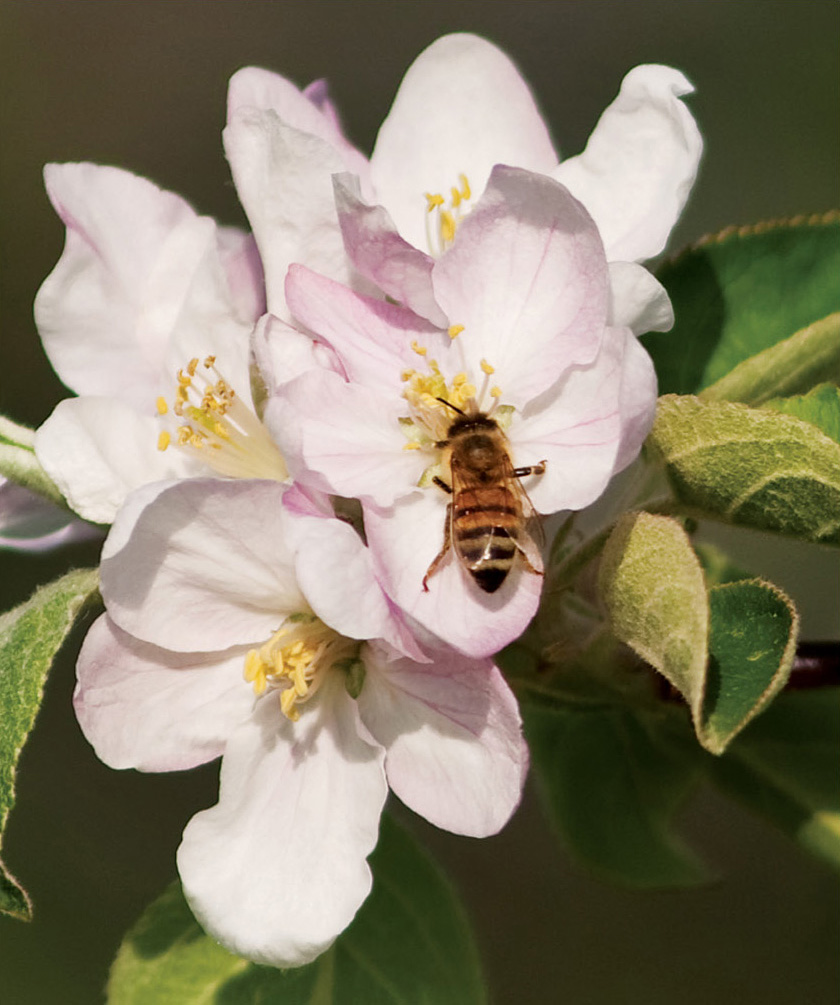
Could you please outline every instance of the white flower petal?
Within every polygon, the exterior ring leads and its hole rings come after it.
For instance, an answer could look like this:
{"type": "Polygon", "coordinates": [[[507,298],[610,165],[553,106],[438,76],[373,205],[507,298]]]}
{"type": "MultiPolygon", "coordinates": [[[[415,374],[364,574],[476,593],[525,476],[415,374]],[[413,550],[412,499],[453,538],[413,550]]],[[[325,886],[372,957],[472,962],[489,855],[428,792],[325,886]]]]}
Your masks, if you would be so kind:
{"type": "Polygon", "coordinates": [[[73,704],[82,730],[101,760],[113,768],[134,768],[145,771],[187,770],[221,755],[232,731],[251,714],[255,698],[251,687],[243,678],[245,651],[205,654],[179,654],[142,643],[118,629],[105,614],[88,631],[77,664],[78,681],[73,704]]]}
{"type": "Polygon", "coordinates": [[[240,107],[224,130],[224,142],[239,197],[250,221],[265,269],[267,306],[270,313],[285,320],[292,319],[285,302],[284,283],[287,270],[291,262],[302,262],[333,278],[349,283],[352,279],[352,271],[344,249],[335,206],[331,175],[346,169],[339,153],[323,139],[283,124],[274,111],[240,107]]]}
{"type": "Polygon", "coordinates": [[[0,476],[0,548],[32,552],[46,551],[64,544],[92,538],[102,533],[98,528],[75,518],[71,512],[48,501],[35,493],[0,476]]]}
{"type": "Polygon", "coordinates": [[[287,615],[307,608],[294,578],[293,556],[287,542],[282,504],[283,486],[271,481],[230,481],[191,479],[167,487],[138,512],[131,503],[119,513],[103,550],[101,587],[108,611],[118,626],[141,640],[179,652],[212,651],[268,639],[287,615]]]}
{"type": "Polygon", "coordinates": [[[184,453],[173,449],[159,451],[156,444],[161,428],[150,409],[148,417],[141,415],[133,408],[119,399],[89,396],[62,400],[36,434],[35,450],[39,461],[75,511],[88,520],[98,523],[111,523],[128,493],[146,483],[176,477],[187,477],[201,472],[201,466],[184,453]]]}
{"type": "Polygon", "coordinates": [[[202,926],[229,950],[260,963],[286,968],[305,964],[324,951],[350,922],[371,889],[371,873],[365,860],[376,845],[379,819],[387,792],[383,763],[384,752],[359,739],[356,708],[338,680],[336,688],[325,687],[295,725],[282,718],[276,694],[262,698],[252,720],[233,733],[223,759],[219,804],[196,815],[188,824],[178,854],[178,866],[187,900],[202,926]]]}
{"type": "Polygon", "coordinates": [[[491,43],[471,34],[454,34],[441,37],[421,53],[405,74],[390,112],[380,128],[371,160],[371,175],[378,201],[389,211],[403,237],[414,246],[426,251],[426,193],[443,193],[447,198],[452,186],[459,186],[459,174],[466,175],[475,198],[480,197],[493,166],[500,163],[549,173],[557,165],[557,155],[530,91],[511,60],[491,43]]]}
{"type": "Polygon", "coordinates": [[[608,260],[639,261],[660,254],[684,206],[696,175],[702,151],[702,139],[694,119],[681,98],[695,90],[681,72],[662,65],[641,65],[628,72],[622,83],[619,95],[603,113],[582,154],[562,162],[552,175],[582,201],[595,220],[604,240],[608,260]]]}
{"type": "Polygon", "coordinates": [[[647,269],[635,263],[625,262],[612,262],[608,264],[611,290],[611,311],[608,323],[615,327],[629,327],[638,336],[652,331],[665,332],[670,330],[674,323],[674,312],[666,290],[647,269]]]}
{"type": "Polygon", "coordinates": [[[434,663],[419,665],[405,659],[387,661],[378,657],[374,647],[367,647],[365,682],[358,701],[361,718],[374,737],[386,748],[386,771],[390,787],[406,805],[437,826],[458,834],[481,837],[496,833],[507,821],[519,803],[527,770],[528,755],[515,698],[497,668],[487,661],[476,662],[450,651],[437,651],[434,663]]]}
{"type": "MultiPolygon", "coordinates": [[[[462,566],[452,550],[428,581],[428,591],[423,590],[423,581],[431,564],[443,546],[447,496],[437,488],[416,491],[387,509],[365,506],[365,526],[369,545],[379,566],[378,576],[383,587],[402,609],[451,646],[473,657],[484,657],[495,653],[521,634],[537,611],[543,576],[526,570],[520,558],[495,593],[485,593],[462,566]]],[[[529,558],[541,569],[540,556],[529,547],[529,558]]]]}

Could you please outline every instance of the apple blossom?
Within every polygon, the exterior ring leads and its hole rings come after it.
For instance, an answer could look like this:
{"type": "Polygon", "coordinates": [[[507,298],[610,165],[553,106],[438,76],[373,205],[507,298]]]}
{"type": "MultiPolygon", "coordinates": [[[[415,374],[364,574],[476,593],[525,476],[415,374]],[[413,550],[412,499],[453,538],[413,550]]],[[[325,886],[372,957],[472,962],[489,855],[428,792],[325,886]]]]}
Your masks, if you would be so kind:
{"type": "Polygon", "coordinates": [[[629,329],[608,326],[609,273],[598,229],[584,208],[557,181],[519,169],[496,167],[476,208],[463,220],[449,249],[431,266],[429,283],[447,327],[439,327],[401,306],[368,298],[300,266],[290,270],[285,293],[295,315],[336,353],[344,373],[314,369],[284,385],[266,406],[265,420],[282,449],[294,477],[316,489],[362,500],[366,530],[386,590],[406,612],[448,643],[475,657],[494,653],[520,634],[536,610],[541,584],[539,555],[518,562],[496,593],[482,592],[456,560],[444,561],[424,586],[424,577],[442,545],[448,499],[437,485],[450,482],[442,449],[456,409],[493,416],[507,436],[513,468],[546,464],[544,472],[527,480],[527,491],[540,513],[582,508],[598,498],[612,476],[635,457],[652,421],[657,385],[650,360],[629,329]]]}
{"type": "Polygon", "coordinates": [[[197,215],[185,201],[144,179],[118,169],[83,163],[46,166],[45,181],[50,198],[67,229],[66,243],[58,264],[43,284],[35,301],[35,317],[44,347],[59,376],[79,397],[63,400],[35,436],[37,458],[76,512],[91,521],[109,523],[128,491],[146,482],[207,472],[207,465],[187,451],[164,451],[168,438],[178,434],[161,426],[160,412],[172,416],[167,400],[193,407],[184,397],[184,382],[176,376],[192,359],[214,357],[227,385],[249,402],[248,337],[264,307],[260,266],[252,238],[197,215]]]}
{"type": "Polygon", "coordinates": [[[469,659],[429,639],[422,650],[377,582],[371,555],[351,527],[333,517],[317,498],[270,481],[188,479],[175,484],[147,486],[129,495],[105,543],[100,581],[107,612],[91,628],[79,658],[75,704],[81,727],[103,761],[112,766],[158,771],[188,768],[222,754],[219,803],[189,821],[177,857],[185,893],[200,923],[227,948],[256,961],[284,967],[304,964],[325,950],[350,921],[372,886],[366,858],[376,844],[379,818],[389,787],[410,807],[440,827],[476,837],[498,832],[518,804],[528,761],[516,702],[498,670],[490,661],[469,659]]]}
{"type": "Polygon", "coordinates": [[[702,139],[682,97],[694,90],[680,71],[657,65],[638,66],[625,77],[619,95],[602,116],[582,154],[560,162],[544,122],[524,80],[508,57],[488,41],[468,33],[442,36],[419,55],[405,75],[391,109],[380,130],[369,163],[342,135],[334,109],[320,82],[302,92],[278,75],[254,67],[241,70],[231,79],[225,144],[237,187],[268,271],[268,308],[275,313],[287,311],[281,283],[299,240],[296,227],[275,210],[290,176],[296,179],[293,189],[310,210],[309,226],[325,250],[320,261],[307,260],[314,269],[364,292],[361,274],[388,295],[438,324],[441,319],[418,276],[448,245],[458,223],[481,195],[494,164],[522,167],[558,179],[585,205],[599,227],[611,267],[611,323],[636,331],[669,330],[674,319],[665,290],[638,262],[660,253],[687,199],[702,153],[702,139]],[[358,203],[339,195],[339,212],[346,235],[350,227],[353,270],[341,251],[327,176],[344,172],[359,177],[358,203]]]}

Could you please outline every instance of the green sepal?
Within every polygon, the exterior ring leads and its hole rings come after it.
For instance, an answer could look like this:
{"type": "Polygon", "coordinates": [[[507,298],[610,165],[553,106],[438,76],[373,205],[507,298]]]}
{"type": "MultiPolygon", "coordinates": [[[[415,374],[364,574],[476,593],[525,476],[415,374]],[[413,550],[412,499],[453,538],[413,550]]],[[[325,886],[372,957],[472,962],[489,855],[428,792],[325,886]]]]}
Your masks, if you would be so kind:
{"type": "MultiPolygon", "coordinates": [[[[0,617],[0,837],[14,802],[14,783],[17,764],[21,750],[32,728],[42,700],[45,680],[55,655],[82,611],[98,597],[98,570],[76,570],[39,589],[29,600],[0,617]]],[[[0,910],[21,920],[31,920],[32,906],[27,894],[0,862],[0,910]]]]}
{"type": "Polygon", "coordinates": [[[35,432],[0,415],[0,475],[15,483],[24,487],[60,506],[67,508],[63,495],[41,466],[34,452],[34,442],[35,432]]]}
{"type": "MultiPolygon", "coordinates": [[[[832,212],[826,215],[729,229],[696,245],[661,267],[657,272],[673,303],[676,320],[673,331],[646,335],[643,340],[655,363],[661,392],[690,394],[712,385],[745,361],[840,309],[840,213],[832,212]]],[[[808,390],[802,385],[783,393],[808,390]]]]}
{"type": "Polygon", "coordinates": [[[385,815],[382,820],[379,842],[370,859],[374,879],[372,891],[355,918],[330,949],[309,965],[286,971],[255,964],[228,953],[203,932],[191,914],[177,883],[149,907],[125,938],[112,967],[107,990],[108,1005],[146,1005],[150,1002],[196,1005],[211,1001],[218,1005],[257,1005],[266,1001],[282,1005],[401,1005],[425,1002],[436,1005],[484,1005],[486,998],[477,952],[461,906],[443,874],[406,831],[385,815]]]}
{"type": "Polygon", "coordinates": [[[696,397],[667,395],[659,400],[655,422],[647,443],[664,464],[673,491],[680,506],[693,515],[776,532],[819,543],[840,544],[840,445],[811,423],[776,411],[726,402],[705,402],[696,397]]]}

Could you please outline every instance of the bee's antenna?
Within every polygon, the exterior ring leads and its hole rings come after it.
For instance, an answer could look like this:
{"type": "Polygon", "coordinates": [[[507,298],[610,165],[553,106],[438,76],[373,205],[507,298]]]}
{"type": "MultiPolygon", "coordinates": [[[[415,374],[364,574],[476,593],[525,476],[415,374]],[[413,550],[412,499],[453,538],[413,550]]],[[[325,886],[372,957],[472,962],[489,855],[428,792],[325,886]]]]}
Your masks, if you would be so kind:
{"type": "Polygon", "coordinates": [[[458,414],[466,417],[466,413],[462,410],[448,401],[440,397],[436,397],[438,401],[450,408],[458,414]]]}

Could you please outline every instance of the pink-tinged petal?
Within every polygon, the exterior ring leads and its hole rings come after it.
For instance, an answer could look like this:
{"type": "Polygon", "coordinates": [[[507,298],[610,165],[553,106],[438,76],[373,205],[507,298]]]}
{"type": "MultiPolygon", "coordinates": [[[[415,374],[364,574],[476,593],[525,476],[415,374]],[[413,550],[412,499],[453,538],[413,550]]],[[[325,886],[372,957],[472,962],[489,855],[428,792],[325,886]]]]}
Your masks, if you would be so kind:
{"type": "Polygon", "coordinates": [[[233,303],[239,317],[244,321],[253,324],[266,312],[265,281],[262,264],[257,246],[252,234],[241,231],[233,227],[219,227],[218,232],[219,249],[222,265],[226,275],[233,303]]]}
{"type": "Polygon", "coordinates": [[[338,373],[341,368],[332,350],[272,315],[266,314],[257,323],[251,337],[252,354],[268,395],[272,394],[282,386],[309,370],[327,369],[338,373]]]}
{"type": "Polygon", "coordinates": [[[176,477],[186,477],[201,473],[202,466],[182,452],[173,449],[159,451],[157,442],[161,427],[153,414],[141,415],[119,399],[92,397],[63,399],[36,433],[35,450],[39,461],[74,510],[85,519],[97,523],[111,523],[128,493],[146,483],[176,477]]]}
{"type": "Polygon", "coordinates": [[[303,262],[338,280],[349,283],[353,275],[345,252],[335,208],[331,175],[346,169],[340,154],[323,139],[284,124],[274,111],[240,107],[224,131],[224,143],[239,197],[249,219],[265,270],[267,310],[276,316],[290,321],[284,294],[284,282],[287,269],[292,262],[303,262]]]}
{"type": "Polygon", "coordinates": [[[511,60],[491,43],[471,34],[452,34],[439,39],[420,54],[405,75],[390,112],[380,128],[371,161],[371,175],[378,202],[387,208],[403,237],[416,247],[426,249],[426,193],[442,193],[447,199],[451,188],[459,185],[459,175],[466,175],[475,197],[479,197],[494,165],[501,163],[546,173],[557,165],[557,157],[546,128],[528,88],[511,60]]]}
{"type": "Polygon", "coordinates": [[[451,322],[465,327],[458,341],[475,368],[482,357],[497,370],[493,380],[502,388],[502,402],[520,407],[554,383],[571,365],[591,362],[598,352],[608,308],[608,272],[597,228],[583,207],[562,187],[549,178],[518,169],[496,167],[478,206],[460,225],[453,245],[433,268],[433,283],[437,300],[451,322]]]}
{"type": "Polygon", "coordinates": [[[702,139],[694,119],[681,98],[695,90],[681,72],[662,65],[641,65],[630,71],[622,82],[619,95],[603,113],[582,154],[562,162],[553,174],[585,205],[599,226],[609,260],[639,261],[661,253],[681,212],[695,179],[702,151],[702,139]]]}
{"type": "Polygon", "coordinates": [[[474,661],[451,651],[437,651],[434,662],[422,666],[405,659],[387,661],[378,657],[374,646],[365,649],[366,677],[359,699],[360,716],[372,735],[386,748],[385,766],[390,788],[406,805],[438,827],[466,836],[483,837],[499,832],[518,806],[528,766],[528,756],[516,700],[497,668],[488,661],[474,661]]]}
{"type": "Polygon", "coordinates": [[[297,319],[334,349],[341,361],[348,379],[394,400],[401,399],[400,375],[404,369],[418,366],[418,357],[410,346],[413,341],[431,348],[432,356],[436,346],[444,347],[443,334],[432,324],[403,307],[361,295],[343,285],[302,266],[292,265],[286,281],[286,294],[289,306],[297,319]]]}
{"type": "Polygon", "coordinates": [[[36,553],[50,550],[68,543],[91,539],[102,535],[101,529],[76,518],[73,514],[23,487],[0,476],[0,548],[36,553]]]}
{"type": "MultiPolygon", "coordinates": [[[[423,590],[423,581],[431,564],[443,546],[446,505],[445,493],[436,489],[417,490],[388,509],[365,506],[365,527],[369,546],[377,562],[379,580],[386,591],[404,611],[444,641],[467,655],[479,658],[494,654],[522,633],[536,612],[543,580],[542,575],[528,571],[519,557],[503,583],[494,594],[483,591],[463,567],[452,549],[428,581],[428,591],[423,590]]],[[[539,554],[529,545],[527,557],[541,569],[539,554]]]]}
{"type": "Polygon", "coordinates": [[[86,636],[77,665],[78,680],[73,703],[81,729],[101,760],[113,768],[134,768],[145,771],[165,771],[189,769],[221,755],[232,731],[249,716],[254,704],[254,693],[243,677],[245,650],[206,654],[175,653],[140,642],[118,629],[106,614],[95,622],[86,636]]]}
{"type": "Polygon", "coordinates": [[[226,277],[220,263],[216,227],[211,219],[198,217],[185,201],[126,171],[83,163],[46,166],[45,180],[49,197],[68,230],[62,257],[35,297],[35,317],[47,354],[62,380],[79,394],[118,396],[142,409],[154,402],[173,330],[188,326],[203,330],[210,324],[229,323],[232,310],[226,277]]]}
{"type": "Polygon", "coordinates": [[[616,334],[624,339],[624,359],[619,401],[621,414],[622,432],[614,469],[616,473],[628,466],[637,456],[652,426],[655,416],[658,391],[657,377],[652,360],[646,351],[626,328],[616,334]]]}
{"type": "Polygon", "coordinates": [[[127,505],[118,515],[103,550],[100,587],[110,615],[118,626],[141,640],[179,652],[215,651],[270,638],[285,616],[306,608],[294,578],[293,556],[285,538],[285,516],[282,506],[283,485],[268,481],[232,481],[190,479],[166,488],[144,506],[127,505]]]}
{"type": "MultiPolygon", "coordinates": [[[[320,513],[316,515],[296,515],[289,522],[289,536],[295,551],[295,566],[298,584],[314,613],[325,623],[346,637],[357,639],[383,639],[414,660],[425,661],[425,657],[401,617],[393,608],[378,582],[371,553],[350,525],[334,517],[320,513]]],[[[292,505],[300,514],[300,507],[294,504],[300,492],[293,489],[292,505]]]]}
{"type": "Polygon", "coordinates": [[[431,281],[433,259],[401,237],[384,207],[366,205],[359,196],[357,179],[348,175],[334,176],[336,204],[345,247],[357,270],[369,279],[391,298],[437,326],[446,327],[448,322],[434,299],[431,281]]]}
{"type": "Polygon", "coordinates": [[[368,498],[387,506],[419,480],[427,463],[420,451],[404,449],[407,441],[400,430],[399,415],[402,410],[397,402],[391,403],[364,386],[348,383],[335,373],[310,371],[281,388],[267,405],[263,420],[283,453],[293,478],[315,489],[351,498],[368,498]]]}
{"type": "Polygon", "coordinates": [[[232,121],[241,109],[253,109],[274,112],[283,123],[301,132],[310,134],[324,141],[341,156],[343,169],[365,177],[369,174],[368,159],[350,143],[344,136],[336,109],[330,100],[325,81],[316,81],[301,92],[294,84],[274,73],[260,68],[248,67],[236,72],[229,82],[228,97],[228,122],[232,121]]]}
{"type": "Polygon", "coordinates": [[[338,679],[335,685],[325,684],[317,698],[305,707],[297,724],[284,720],[275,694],[261,699],[252,719],[232,735],[222,762],[219,804],[196,815],[187,826],[178,853],[178,867],[187,900],[203,928],[228,949],[256,962],[289,968],[307,963],[324,951],[350,922],[371,889],[371,875],[366,860],[377,842],[379,820],[387,792],[382,751],[359,738],[357,709],[338,679]]]}
{"type": "Polygon", "coordinates": [[[651,273],[641,265],[629,262],[610,262],[609,267],[611,294],[611,307],[609,324],[615,327],[630,327],[636,336],[652,331],[665,332],[670,330],[674,323],[674,312],[667,292],[651,273]]]}

